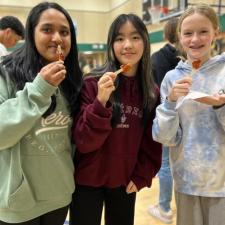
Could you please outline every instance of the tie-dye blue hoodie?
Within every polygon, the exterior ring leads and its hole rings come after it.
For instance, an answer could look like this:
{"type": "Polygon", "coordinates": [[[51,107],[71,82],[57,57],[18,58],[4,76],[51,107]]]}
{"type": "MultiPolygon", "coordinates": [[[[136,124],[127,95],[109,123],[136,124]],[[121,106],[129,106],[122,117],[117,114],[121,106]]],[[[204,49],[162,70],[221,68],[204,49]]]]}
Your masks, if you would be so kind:
{"type": "MultiPolygon", "coordinates": [[[[192,100],[186,100],[178,110],[175,109],[176,103],[167,101],[166,98],[173,83],[177,80],[191,73],[191,66],[185,62],[180,61],[175,69],[167,73],[161,85],[161,90],[162,104],[158,106],[153,126],[153,139],[170,147],[170,157],[175,185],[175,189],[179,192],[192,195],[214,197],[225,197],[225,106],[215,110],[212,106],[202,104],[192,100]]],[[[203,64],[197,72],[193,76],[193,83],[191,89],[209,94],[217,93],[221,89],[225,89],[225,54],[213,57],[203,64]]]]}

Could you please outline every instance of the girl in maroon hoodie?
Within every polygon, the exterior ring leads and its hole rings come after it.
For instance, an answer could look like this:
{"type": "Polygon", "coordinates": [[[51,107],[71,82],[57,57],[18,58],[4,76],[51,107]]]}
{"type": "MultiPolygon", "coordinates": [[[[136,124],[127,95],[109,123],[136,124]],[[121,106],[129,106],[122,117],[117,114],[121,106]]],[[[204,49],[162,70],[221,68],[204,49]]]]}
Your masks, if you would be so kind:
{"type": "Polygon", "coordinates": [[[152,140],[151,129],[158,98],[158,92],[152,78],[150,66],[150,44],[147,30],[141,19],[137,16],[133,14],[120,14],[111,25],[108,36],[107,47],[108,45],[106,63],[100,68],[92,72],[85,80],[81,95],[81,110],[75,121],[74,137],[77,147],[75,162],[76,171],[75,176],[76,187],[71,208],[71,214],[70,225],[100,225],[103,206],[105,206],[105,225],[133,225],[136,192],[145,186],[150,187],[152,179],[160,168],[161,160],[161,146],[152,140]],[[132,65],[130,69],[117,75],[114,71],[119,69],[121,65],[129,64],[132,65]]]}

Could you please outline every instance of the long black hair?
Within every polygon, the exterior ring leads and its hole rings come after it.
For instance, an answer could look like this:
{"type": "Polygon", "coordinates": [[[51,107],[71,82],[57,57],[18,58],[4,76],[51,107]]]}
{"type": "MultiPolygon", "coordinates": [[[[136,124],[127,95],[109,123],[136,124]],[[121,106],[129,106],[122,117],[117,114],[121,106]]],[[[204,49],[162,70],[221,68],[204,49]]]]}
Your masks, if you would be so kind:
{"type": "MultiPolygon", "coordinates": [[[[114,52],[113,45],[116,39],[119,34],[119,31],[122,25],[126,23],[127,21],[131,22],[141,36],[143,40],[144,46],[144,51],[142,57],[138,66],[137,74],[137,78],[139,82],[143,105],[143,121],[145,125],[150,116],[151,112],[155,105],[157,98],[156,90],[156,86],[153,79],[150,66],[151,65],[150,60],[150,45],[148,33],[146,26],[143,22],[137,15],[131,13],[129,14],[120,14],[113,22],[110,27],[108,35],[107,44],[107,51],[106,60],[105,64],[101,67],[91,72],[92,74],[100,76],[104,74],[105,72],[110,71],[114,71],[120,68],[120,64],[116,57],[114,52]]],[[[120,88],[116,88],[116,89],[111,95],[110,100],[113,106],[112,126],[115,126],[118,122],[121,114],[120,109],[120,88]]],[[[120,85],[120,76],[117,76],[116,82],[116,86],[119,87],[120,85]]]]}
{"type": "MultiPolygon", "coordinates": [[[[16,90],[20,90],[23,89],[26,82],[32,82],[39,72],[44,65],[44,60],[37,50],[35,43],[34,37],[35,27],[38,25],[40,17],[45,10],[53,8],[59,11],[64,14],[68,21],[70,27],[71,37],[71,48],[69,53],[65,60],[64,64],[66,68],[67,72],[66,77],[60,85],[60,88],[68,101],[70,109],[72,114],[77,110],[79,105],[77,100],[82,84],[82,73],[79,66],[77,45],[75,32],[75,28],[72,20],[70,16],[66,10],[56,3],[50,2],[42,2],[34,7],[30,12],[27,19],[25,31],[25,41],[23,45],[12,53],[3,59],[2,63],[6,69],[9,74],[9,77],[13,83],[16,90]]],[[[55,96],[52,96],[52,103],[47,112],[48,115],[54,110],[56,102],[55,96]]]]}

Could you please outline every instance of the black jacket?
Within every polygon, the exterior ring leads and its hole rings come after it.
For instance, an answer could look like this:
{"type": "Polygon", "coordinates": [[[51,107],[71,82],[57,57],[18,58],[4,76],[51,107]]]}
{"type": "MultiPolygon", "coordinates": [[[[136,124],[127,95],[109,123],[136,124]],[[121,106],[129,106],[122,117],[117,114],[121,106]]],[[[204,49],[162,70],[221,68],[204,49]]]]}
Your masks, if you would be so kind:
{"type": "Polygon", "coordinates": [[[158,86],[160,87],[162,81],[166,73],[171,70],[175,68],[177,64],[180,60],[177,56],[178,54],[175,48],[169,44],[166,44],[158,51],[152,54],[151,59],[153,74],[154,79],[158,86]]]}

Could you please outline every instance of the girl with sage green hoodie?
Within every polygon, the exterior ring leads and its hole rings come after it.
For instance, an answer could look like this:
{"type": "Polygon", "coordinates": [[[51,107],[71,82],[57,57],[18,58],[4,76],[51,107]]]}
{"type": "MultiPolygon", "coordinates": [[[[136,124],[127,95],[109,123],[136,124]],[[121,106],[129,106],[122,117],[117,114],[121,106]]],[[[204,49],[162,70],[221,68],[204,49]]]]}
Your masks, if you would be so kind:
{"type": "Polygon", "coordinates": [[[63,225],[74,188],[72,152],[71,134],[72,116],[78,108],[77,99],[81,87],[82,75],[79,66],[76,40],[74,26],[70,16],[61,6],[55,3],[44,2],[35,6],[29,14],[26,25],[25,43],[13,53],[3,58],[0,67],[0,179],[0,225],[6,224],[41,225],[63,225]],[[63,58],[59,58],[59,50],[63,58]]]}

